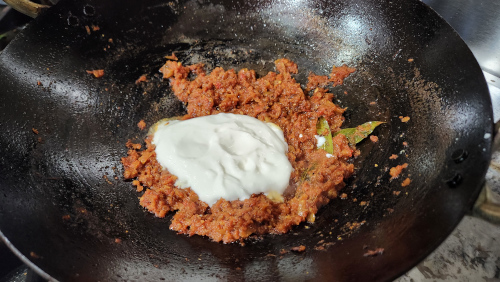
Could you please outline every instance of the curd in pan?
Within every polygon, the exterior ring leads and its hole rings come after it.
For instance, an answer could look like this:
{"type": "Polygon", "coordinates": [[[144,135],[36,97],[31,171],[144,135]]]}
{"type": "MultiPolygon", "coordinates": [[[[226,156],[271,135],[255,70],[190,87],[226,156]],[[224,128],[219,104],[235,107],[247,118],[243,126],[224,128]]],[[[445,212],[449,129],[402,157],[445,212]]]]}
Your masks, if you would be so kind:
{"type": "Polygon", "coordinates": [[[286,156],[288,146],[285,141],[283,133],[278,126],[263,122],[255,118],[243,115],[220,113],[220,114],[195,118],[183,121],[173,120],[160,122],[156,125],[152,143],[155,147],[156,157],[160,165],[178,178],[174,185],[180,188],[190,188],[198,195],[199,199],[211,206],[221,198],[229,201],[249,199],[252,194],[269,193],[281,195],[288,186],[292,167],[286,156]]]}

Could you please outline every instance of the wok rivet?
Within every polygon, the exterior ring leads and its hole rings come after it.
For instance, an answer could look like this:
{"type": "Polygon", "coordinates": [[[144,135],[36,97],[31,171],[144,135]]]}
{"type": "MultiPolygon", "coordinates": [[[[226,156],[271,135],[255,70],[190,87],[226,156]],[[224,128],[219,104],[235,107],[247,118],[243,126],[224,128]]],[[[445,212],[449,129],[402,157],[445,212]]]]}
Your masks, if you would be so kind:
{"type": "Polygon", "coordinates": [[[67,19],[67,21],[68,25],[73,26],[78,26],[79,24],[79,20],[76,16],[70,15],[69,15],[67,19]]]}
{"type": "Polygon", "coordinates": [[[459,149],[455,151],[454,151],[452,155],[451,156],[452,160],[457,164],[462,162],[467,158],[468,154],[469,153],[465,150],[463,149],[459,149]]]}
{"type": "Polygon", "coordinates": [[[463,179],[460,173],[457,173],[451,178],[445,181],[450,188],[454,188],[460,185],[463,179]]]}
{"type": "Polygon", "coordinates": [[[85,5],[83,9],[83,13],[87,16],[93,16],[95,14],[95,10],[93,6],[89,5],[85,5]]]}

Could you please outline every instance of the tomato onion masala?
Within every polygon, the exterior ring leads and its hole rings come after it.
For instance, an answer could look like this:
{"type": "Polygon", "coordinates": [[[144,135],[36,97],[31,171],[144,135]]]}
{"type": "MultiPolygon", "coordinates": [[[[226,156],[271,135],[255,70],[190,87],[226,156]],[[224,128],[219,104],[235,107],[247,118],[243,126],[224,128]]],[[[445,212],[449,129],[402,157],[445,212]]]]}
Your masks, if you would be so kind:
{"type": "Polygon", "coordinates": [[[263,193],[253,194],[247,199],[228,200],[221,198],[210,205],[200,200],[198,195],[188,187],[181,188],[176,185],[177,178],[158,162],[153,141],[154,133],[145,138],[146,148],[141,151],[141,145],[127,142],[129,149],[127,157],[122,158],[125,179],[132,179],[139,192],[146,188],[139,204],[158,217],[165,217],[168,212],[175,212],[169,228],[183,234],[209,236],[213,241],[228,243],[243,240],[251,235],[282,234],[304,221],[313,222],[318,209],[337,196],[339,190],[345,186],[344,180],[352,175],[354,167],[349,161],[357,152],[354,145],[350,143],[344,134],[336,134],[332,139],[332,153],[319,148],[317,126],[319,118],[326,120],[332,133],[338,132],[344,120],[343,114],[344,110],[332,102],[333,96],[326,88],[328,84],[340,85],[346,77],[355,70],[346,66],[334,67],[329,77],[310,74],[306,89],[302,88],[291,75],[299,73],[297,65],[288,59],[277,59],[275,63],[277,72],[270,72],[263,77],[257,78],[254,70],[242,69],[237,72],[233,69],[227,70],[217,67],[209,75],[205,72],[203,64],[184,66],[179,62],[169,61],[160,69],[164,79],[169,79],[174,94],[187,105],[187,114],[181,117],[180,121],[222,113],[228,113],[253,117],[261,121],[279,126],[288,145],[286,156],[292,167],[288,186],[280,197],[271,197],[263,193]],[[190,74],[196,77],[192,80],[190,74]]]}

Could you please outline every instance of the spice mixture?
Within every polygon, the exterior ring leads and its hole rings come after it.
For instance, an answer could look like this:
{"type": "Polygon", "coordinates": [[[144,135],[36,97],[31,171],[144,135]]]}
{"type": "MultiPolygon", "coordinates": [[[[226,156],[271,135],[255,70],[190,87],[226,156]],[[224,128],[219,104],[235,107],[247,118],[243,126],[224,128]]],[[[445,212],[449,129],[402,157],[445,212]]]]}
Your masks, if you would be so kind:
{"type": "Polygon", "coordinates": [[[325,87],[329,84],[340,85],[347,76],[355,70],[346,66],[334,67],[329,77],[311,74],[305,91],[291,75],[298,72],[297,64],[287,59],[278,59],[275,63],[277,72],[270,72],[263,77],[257,79],[255,71],[246,69],[238,71],[216,68],[208,75],[201,64],[185,66],[176,61],[168,61],[160,70],[163,74],[164,79],[169,79],[174,94],[183,102],[187,104],[187,114],[180,119],[185,119],[221,113],[230,113],[252,116],[262,121],[274,123],[282,129],[288,146],[287,156],[294,169],[291,174],[289,185],[283,196],[283,201],[274,201],[262,194],[254,195],[249,199],[243,200],[228,201],[221,199],[211,206],[199,200],[197,195],[189,188],[183,189],[175,187],[176,177],[160,166],[155,157],[155,146],[151,143],[152,136],[146,137],[146,147],[143,151],[140,144],[126,143],[129,148],[128,156],[121,159],[125,169],[124,175],[125,179],[135,179],[133,183],[139,191],[146,190],[140,199],[140,204],[158,217],[163,217],[170,212],[174,212],[170,228],[182,234],[207,236],[216,241],[226,243],[240,241],[252,235],[275,234],[282,234],[304,221],[314,222],[318,209],[337,196],[339,190],[345,185],[343,181],[353,173],[354,165],[348,162],[355,153],[355,149],[341,133],[333,137],[333,154],[328,154],[322,149],[317,148],[316,134],[318,119],[322,117],[327,120],[332,132],[339,131],[344,119],[342,115],[345,110],[332,103],[333,96],[325,87]],[[194,74],[196,78],[190,79],[189,74],[194,74]]]}

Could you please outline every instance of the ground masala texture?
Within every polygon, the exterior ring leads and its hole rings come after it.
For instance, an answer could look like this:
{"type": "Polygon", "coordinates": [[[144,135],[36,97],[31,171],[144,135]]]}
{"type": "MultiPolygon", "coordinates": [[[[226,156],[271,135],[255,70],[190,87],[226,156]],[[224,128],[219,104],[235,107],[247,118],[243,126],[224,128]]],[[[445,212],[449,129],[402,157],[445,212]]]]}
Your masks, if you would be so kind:
{"type": "Polygon", "coordinates": [[[333,155],[327,155],[326,151],[316,148],[316,125],[320,117],[324,117],[328,122],[332,132],[338,131],[344,120],[343,114],[344,110],[332,102],[333,95],[324,88],[329,84],[340,85],[347,76],[355,70],[346,66],[334,67],[329,77],[316,75],[311,73],[305,91],[291,75],[298,72],[297,64],[287,59],[278,59],[275,63],[277,72],[270,72],[263,77],[257,79],[255,71],[246,69],[238,71],[215,68],[209,75],[205,72],[203,64],[185,66],[175,61],[168,61],[160,70],[163,74],[164,79],[168,79],[175,95],[187,105],[187,114],[180,119],[185,119],[221,113],[243,114],[254,117],[262,121],[276,123],[283,131],[288,147],[287,157],[294,169],[282,202],[274,201],[262,194],[252,195],[250,199],[230,201],[220,199],[211,207],[199,200],[197,195],[190,188],[183,189],[175,187],[176,177],[160,166],[156,159],[155,146],[151,143],[152,135],[145,138],[146,149],[141,150],[141,145],[128,142],[128,156],[121,159],[125,169],[124,174],[125,179],[132,179],[139,192],[145,190],[139,204],[158,217],[165,217],[167,213],[175,211],[170,228],[181,234],[209,236],[213,241],[228,243],[243,240],[251,235],[282,234],[304,221],[314,222],[318,209],[337,196],[339,190],[345,185],[344,180],[352,174],[354,167],[349,161],[355,152],[355,148],[350,147],[345,136],[340,134],[333,138],[334,151],[333,155]]]}

